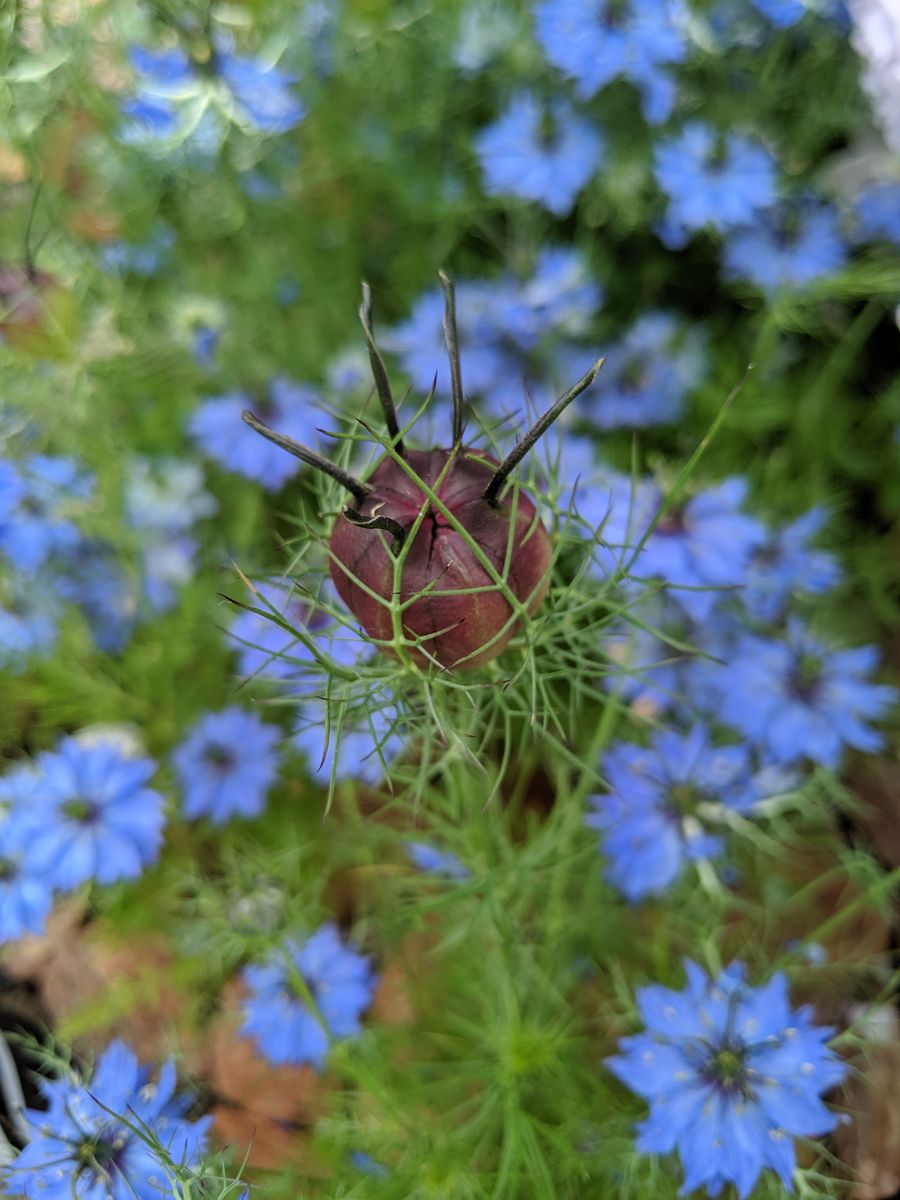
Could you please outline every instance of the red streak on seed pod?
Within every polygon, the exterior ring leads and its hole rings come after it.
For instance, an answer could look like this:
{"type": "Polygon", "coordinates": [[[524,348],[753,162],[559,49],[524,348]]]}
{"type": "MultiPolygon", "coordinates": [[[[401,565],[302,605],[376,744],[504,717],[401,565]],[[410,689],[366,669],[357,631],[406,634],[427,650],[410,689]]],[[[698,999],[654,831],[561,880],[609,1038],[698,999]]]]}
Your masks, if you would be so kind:
{"type": "MultiPolygon", "coordinates": [[[[408,648],[412,658],[422,666],[433,660],[447,668],[471,668],[499,656],[520,623],[509,620],[513,610],[498,585],[461,536],[396,462],[387,458],[365,482],[370,492],[357,509],[364,518],[386,517],[398,523],[407,536],[422,508],[429,507],[403,562],[398,601],[402,603],[418,596],[402,613],[402,631],[407,638],[423,638],[422,649],[408,648]],[[470,588],[490,589],[472,594],[464,591],[470,588]]],[[[552,544],[532,501],[524,492],[511,489],[493,506],[483,495],[499,464],[487,454],[462,448],[435,493],[478,546],[514,595],[533,614],[548,591],[552,544]],[[515,508],[515,530],[510,535],[510,525],[515,508]]],[[[332,578],[338,593],[371,637],[389,642],[395,637],[390,609],[364,589],[390,602],[394,586],[395,555],[391,552],[392,534],[362,528],[342,514],[337,520],[330,539],[332,578]]],[[[433,490],[452,452],[437,449],[429,451],[407,450],[405,462],[433,490]]]]}

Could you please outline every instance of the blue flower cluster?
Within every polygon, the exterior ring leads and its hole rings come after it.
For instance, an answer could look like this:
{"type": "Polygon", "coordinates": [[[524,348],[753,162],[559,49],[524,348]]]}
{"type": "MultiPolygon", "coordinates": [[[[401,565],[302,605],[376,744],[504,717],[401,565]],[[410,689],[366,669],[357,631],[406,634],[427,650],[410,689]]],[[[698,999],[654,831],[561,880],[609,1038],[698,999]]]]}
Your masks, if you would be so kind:
{"type": "Polygon", "coordinates": [[[243,980],[249,992],[244,1008],[243,1034],[254,1038],[265,1057],[274,1064],[309,1064],[321,1071],[333,1041],[357,1036],[361,1031],[361,1017],[372,1001],[376,980],[367,957],[343,943],[335,926],[327,923],[304,941],[291,940],[264,965],[247,967],[243,973],[243,980]]]}
{"type": "Polygon", "coordinates": [[[102,1053],[88,1081],[74,1075],[41,1081],[41,1093],[47,1109],[26,1109],[23,1115],[32,1130],[31,1138],[12,1164],[0,1172],[4,1195],[41,1196],[49,1200],[126,1200],[158,1200],[162,1195],[175,1195],[172,1169],[196,1166],[205,1149],[210,1116],[192,1122],[185,1117],[191,1101],[175,1095],[176,1073],[172,1061],[163,1065],[155,1082],[149,1069],[140,1065],[133,1051],[121,1041],[115,1041],[102,1053]]]}
{"type": "Polygon", "coordinates": [[[278,775],[279,759],[276,747],[282,736],[279,728],[265,724],[255,715],[233,705],[219,712],[206,714],[171,756],[182,791],[182,811],[187,818],[207,816],[217,825],[235,816],[252,817],[263,811],[267,794],[278,775]]]}
{"type": "Polygon", "coordinates": [[[606,1062],[611,1072],[650,1105],[649,1116],[638,1125],[637,1150],[648,1154],[678,1153],[684,1170],[684,1194],[704,1186],[712,1197],[732,1183],[740,1200],[749,1195],[764,1170],[771,1169],[790,1191],[796,1164],[794,1138],[826,1135],[837,1126],[839,1118],[825,1106],[820,1097],[845,1077],[846,1067],[826,1044],[835,1030],[814,1025],[810,1008],[791,1009],[786,976],[777,973],[761,988],[747,985],[743,966],[736,963],[712,978],[694,962],[685,962],[688,983],[681,992],[659,986],[646,986],[637,992],[637,1004],[647,1030],[621,1040],[620,1053],[606,1062]]]}

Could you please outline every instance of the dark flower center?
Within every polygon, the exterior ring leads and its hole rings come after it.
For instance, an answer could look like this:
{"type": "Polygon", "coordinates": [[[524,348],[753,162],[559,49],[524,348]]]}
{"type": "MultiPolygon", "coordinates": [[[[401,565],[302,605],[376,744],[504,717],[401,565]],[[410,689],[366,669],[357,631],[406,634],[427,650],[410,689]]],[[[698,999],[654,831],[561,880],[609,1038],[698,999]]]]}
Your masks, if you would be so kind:
{"type": "Polygon", "coordinates": [[[549,107],[545,107],[541,119],[538,137],[539,146],[544,151],[549,153],[558,147],[559,139],[559,132],[558,123],[549,107]]]}
{"type": "Polygon", "coordinates": [[[7,858],[0,858],[0,883],[7,883],[16,878],[19,872],[17,864],[13,859],[7,858]]]}
{"type": "Polygon", "coordinates": [[[207,764],[214,770],[224,774],[233,768],[236,762],[236,756],[231,749],[219,744],[211,744],[204,749],[204,758],[207,764]]]}
{"type": "Polygon", "coordinates": [[[64,801],[60,808],[66,817],[85,825],[95,823],[99,816],[100,809],[98,803],[79,797],[64,801]]]}
{"type": "Polygon", "coordinates": [[[621,374],[621,386],[623,391],[635,393],[641,390],[644,385],[644,367],[641,361],[636,357],[631,357],[626,363],[621,374]]]}
{"type": "Polygon", "coordinates": [[[622,0],[608,0],[608,3],[601,3],[597,16],[599,25],[605,30],[610,31],[622,28],[626,23],[628,15],[628,4],[622,0]]]}
{"type": "Polygon", "coordinates": [[[749,1075],[746,1063],[747,1049],[741,1042],[727,1042],[713,1052],[702,1068],[701,1075],[706,1082],[724,1092],[731,1095],[738,1093],[745,1095],[750,1094],[749,1075]]]}
{"type": "Polygon", "coordinates": [[[789,683],[790,693],[796,698],[812,704],[819,692],[822,680],[823,663],[819,656],[812,654],[802,654],[797,658],[789,683]]]}
{"type": "Polygon", "coordinates": [[[105,1129],[90,1137],[86,1137],[78,1143],[75,1153],[78,1174],[93,1172],[107,1176],[115,1170],[120,1170],[122,1153],[127,1144],[127,1138],[122,1131],[105,1129]]]}
{"type": "Polygon", "coordinates": [[[676,817],[689,816],[695,813],[698,803],[702,801],[703,797],[699,790],[693,785],[688,782],[671,786],[668,793],[669,808],[671,815],[676,817]]]}
{"type": "Polygon", "coordinates": [[[683,536],[687,531],[687,525],[684,508],[676,506],[664,514],[655,528],[655,533],[664,536],[683,536]]]}

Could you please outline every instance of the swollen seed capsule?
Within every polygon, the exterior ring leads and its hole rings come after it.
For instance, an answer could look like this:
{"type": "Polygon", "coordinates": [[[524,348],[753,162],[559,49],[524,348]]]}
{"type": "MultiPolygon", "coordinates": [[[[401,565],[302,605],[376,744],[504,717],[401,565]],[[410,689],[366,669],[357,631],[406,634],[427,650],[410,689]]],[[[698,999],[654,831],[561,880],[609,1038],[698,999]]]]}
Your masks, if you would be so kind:
{"type": "Polygon", "coordinates": [[[365,284],[360,314],[376,385],[394,453],[383,458],[365,482],[358,480],[313,451],[271,430],[248,411],[243,419],[264,436],[339,482],[355,499],[338,517],[330,538],[331,574],[338,593],[369,635],[394,653],[401,638],[406,652],[421,665],[435,664],[448,669],[464,669],[488,662],[501,652],[516,630],[522,610],[533,614],[547,593],[552,553],[550,539],[528,494],[505,486],[514,468],[561,413],[593,381],[602,365],[602,359],[537,421],[502,463],[475,449],[462,446],[463,399],[452,283],[441,273],[446,298],[445,335],[450,356],[453,403],[453,444],[450,449],[407,450],[402,442],[387,373],[371,332],[371,297],[365,284]]]}

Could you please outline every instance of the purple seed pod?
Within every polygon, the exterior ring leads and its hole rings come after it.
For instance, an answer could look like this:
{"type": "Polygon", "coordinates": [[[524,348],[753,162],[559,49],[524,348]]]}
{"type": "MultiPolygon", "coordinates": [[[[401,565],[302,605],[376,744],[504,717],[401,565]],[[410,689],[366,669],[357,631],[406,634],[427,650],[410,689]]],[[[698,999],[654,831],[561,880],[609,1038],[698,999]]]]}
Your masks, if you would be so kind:
{"type": "Polygon", "coordinates": [[[441,273],[446,300],[445,334],[450,360],[453,401],[453,443],[449,449],[411,450],[403,445],[387,373],[371,331],[371,295],[365,283],[360,314],[375,382],[393,451],[381,460],[364,483],[311,450],[271,430],[249,411],[243,419],[258,432],[341,484],[355,499],[337,518],[330,540],[332,578],[339,595],[366,631],[388,653],[404,652],[420,665],[435,664],[446,669],[466,669],[490,661],[502,651],[517,629],[522,612],[534,613],[548,591],[552,546],[532,500],[522,490],[505,486],[513,470],[558,416],[596,378],[602,359],[538,419],[501,464],[476,448],[463,446],[463,396],[452,283],[441,273]]]}

